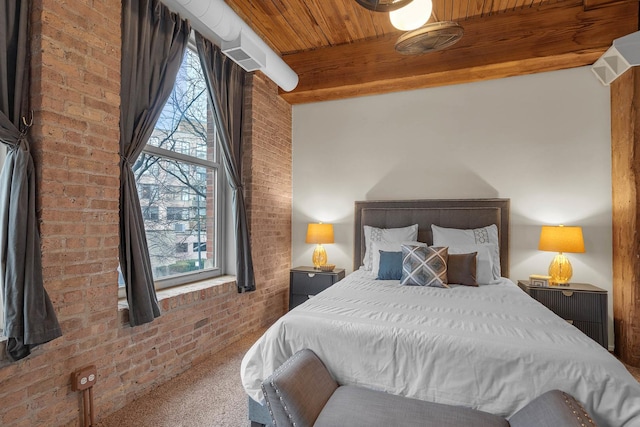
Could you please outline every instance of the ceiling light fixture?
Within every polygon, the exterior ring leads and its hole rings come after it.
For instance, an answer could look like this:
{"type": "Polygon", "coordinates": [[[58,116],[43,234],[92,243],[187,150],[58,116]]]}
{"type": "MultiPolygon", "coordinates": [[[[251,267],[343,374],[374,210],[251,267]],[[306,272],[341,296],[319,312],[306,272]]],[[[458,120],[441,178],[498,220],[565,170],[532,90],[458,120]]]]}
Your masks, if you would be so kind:
{"type": "Polygon", "coordinates": [[[430,19],[432,11],[432,0],[413,0],[411,3],[399,9],[390,12],[389,14],[392,25],[396,28],[403,31],[410,31],[418,28],[425,24],[430,19]]]}
{"type": "Polygon", "coordinates": [[[378,12],[389,12],[403,7],[409,4],[413,0],[356,0],[358,4],[367,9],[378,12]]]}
{"type": "Polygon", "coordinates": [[[406,55],[415,55],[442,50],[451,46],[459,41],[462,37],[464,33],[464,28],[455,22],[447,21],[442,22],[437,22],[429,23],[415,30],[407,32],[398,38],[395,45],[395,49],[398,53],[406,55]]]}

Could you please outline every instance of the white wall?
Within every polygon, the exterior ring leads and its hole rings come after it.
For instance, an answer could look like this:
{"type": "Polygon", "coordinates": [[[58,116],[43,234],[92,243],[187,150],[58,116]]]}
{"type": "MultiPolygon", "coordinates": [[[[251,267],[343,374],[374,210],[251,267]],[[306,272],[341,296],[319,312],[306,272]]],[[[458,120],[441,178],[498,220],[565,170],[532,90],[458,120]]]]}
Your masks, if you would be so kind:
{"type": "Polygon", "coordinates": [[[545,274],[554,254],[536,250],[542,224],[581,225],[585,236],[586,254],[568,254],[575,270],[572,281],[591,283],[608,290],[611,314],[612,284],[610,109],[609,89],[601,85],[587,67],[460,85],[319,103],[296,105],[293,109],[293,181],[292,266],[310,265],[313,246],[304,242],[307,223],[320,221],[334,223],[336,244],[325,245],[330,263],[352,270],[354,201],[363,200],[450,198],[484,198],[499,197],[511,199],[511,279],[527,279],[530,273],[545,274]]]}

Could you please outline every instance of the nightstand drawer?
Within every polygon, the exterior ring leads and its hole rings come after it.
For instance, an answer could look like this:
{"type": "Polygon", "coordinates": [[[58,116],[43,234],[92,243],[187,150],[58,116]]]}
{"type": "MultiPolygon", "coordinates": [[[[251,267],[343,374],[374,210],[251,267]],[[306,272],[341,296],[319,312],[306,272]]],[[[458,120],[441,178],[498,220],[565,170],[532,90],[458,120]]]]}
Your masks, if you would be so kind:
{"type": "Polygon", "coordinates": [[[334,278],[330,275],[324,275],[315,273],[296,272],[292,273],[295,288],[292,293],[306,295],[314,295],[322,291],[331,286],[334,282],[334,278]]]}
{"type": "Polygon", "coordinates": [[[530,289],[530,295],[537,300],[550,309],[559,316],[566,320],[601,323],[601,318],[602,299],[603,294],[584,292],[577,292],[569,290],[555,289],[530,289]]]}
{"type": "Polygon", "coordinates": [[[311,297],[323,291],[345,277],[345,269],[335,269],[332,271],[323,271],[317,270],[312,267],[298,267],[290,270],[290,281],[289,308],[291,309],[301,304],[306,301],[311,297]]]}
{"type": "Polygon", "coordinates": [[[290,299],[290,307],[295,307],[303,303],[309,299],[310,298],[314,296],[315,295],[307,295],[291,294],[290,299]]]}
{"type": "Polygon", "coordinates": [[[606,325],[596,322],[574,321],[569,323],[571,323],[585,334],[606,348],[608,347],[607,336],[605,332],[606,325]]]}
{"type": "Polygon", "coordinates": [[[518,280],[518,286],[525,292],[551,310],[560,317],[568,321],[581,331],[604,347],[608,348],[607,297],[607,292],[603,289],[593,285],[584,283],[572,283],[565,287],[542,287],[532,286],[528,280],[518,280]]]}

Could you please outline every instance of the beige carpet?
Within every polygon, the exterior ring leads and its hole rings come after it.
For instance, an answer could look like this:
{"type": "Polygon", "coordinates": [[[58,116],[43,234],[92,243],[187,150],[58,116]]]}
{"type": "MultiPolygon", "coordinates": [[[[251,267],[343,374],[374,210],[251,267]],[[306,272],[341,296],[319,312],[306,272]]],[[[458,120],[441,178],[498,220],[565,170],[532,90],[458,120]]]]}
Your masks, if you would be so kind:
{"type": "Polygon", "coordinates": [[[625,366],[634,377],[640,382],[640,367],[633,367],[625,364],[625,366]]]}
{"type": "MultiPolygon", "coordinates": [[[[173,379],[97,423],[96,427],[244,427],[250,426],[247,416],[247,400],[240,381],[240,363],[245,353],[264,331],[247,336],[200,364],[173,379]]],[[[633,376],[640,381],[640,368],[627,367],[633,376]]]]}
{"type": "Polygon", "coordinates": [[[245,353],[264,331],[245,337],[180,375],[176,377],[97,423],[96,427],[240,427],[249,426],[247,411],[247,398],[240,381],[240,364],[245,353]]]}

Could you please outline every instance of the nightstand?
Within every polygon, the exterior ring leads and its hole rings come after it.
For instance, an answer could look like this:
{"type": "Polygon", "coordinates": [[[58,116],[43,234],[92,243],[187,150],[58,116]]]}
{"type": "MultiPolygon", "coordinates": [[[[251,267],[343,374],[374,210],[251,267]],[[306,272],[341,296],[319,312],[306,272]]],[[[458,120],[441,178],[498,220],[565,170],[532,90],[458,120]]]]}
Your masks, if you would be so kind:
{"type": "Polygon", "coordinates": [[[604,347],[608,349],[607,304],[607,291],[596,286],[580,283],[572,283],[567,286],[557,286],[543,287],[531,286],[529,280],[518,280],[518,286],[532,297],[547,307],[559,316],[575,326],[604,347]]]}
{"type": "Polygon", "coordinates": [[[290,270],[290,293],[289,308],[290,310],[313,296],[326,289],[345,277],[345,270],[336,268],[332,271],[323,271],[315,269],[312,267],[297,267],[290,270]]]}

